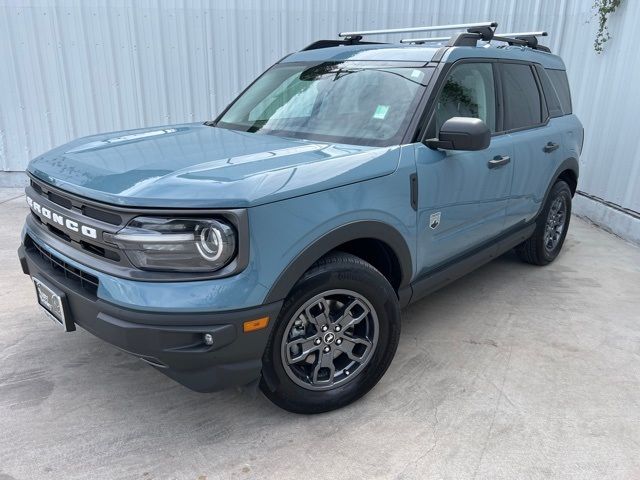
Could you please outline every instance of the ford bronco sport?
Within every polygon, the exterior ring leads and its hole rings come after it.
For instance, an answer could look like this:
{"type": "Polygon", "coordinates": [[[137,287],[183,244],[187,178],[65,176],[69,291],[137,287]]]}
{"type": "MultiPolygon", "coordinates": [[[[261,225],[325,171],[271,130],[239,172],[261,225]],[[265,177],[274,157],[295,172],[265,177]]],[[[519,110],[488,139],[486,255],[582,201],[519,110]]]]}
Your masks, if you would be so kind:
{"type": "Polygon", "coordinates": [[[321,40],[279,61],[256,80],[213,121],[102,134],[76,140],[33,159],[28,166],[27,202],[31,210],[24,227],[19,255],[24,272],[32,277],[41,307],[68,332],[80,327],[146,362],[187,387],[204,393],[235,385],[257,384],[269,399],[291,412],[323,412],[343,406],[364,395],[378,382],[392,361],[400,335],[400,308],[513,248],[525,262],[543,266],[558,257],[569,226],[572,197],[576,189],[584,129],[572,110],[564,62],[537,43],[542,32],[497,35],[495,23],[478,24],[344,33],[339,40],[321,40]],[[447,39],[406,39],[396,43],[364,42],[363,35],[439,30],[462,30],[447,39]]]}

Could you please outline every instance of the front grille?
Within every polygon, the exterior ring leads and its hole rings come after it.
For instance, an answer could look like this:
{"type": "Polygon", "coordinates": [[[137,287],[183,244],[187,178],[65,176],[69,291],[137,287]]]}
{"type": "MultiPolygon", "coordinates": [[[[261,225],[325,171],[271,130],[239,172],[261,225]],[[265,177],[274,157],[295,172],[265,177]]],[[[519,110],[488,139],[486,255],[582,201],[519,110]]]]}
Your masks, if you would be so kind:
{"type": "Polygon", "coordinates": [[[42,190],[40,186],[35,182],[32,180],[30,180],[30,185],[38,194],[42,194],[42,190]]]}
{"type": "Polygon", "coordinates": [[[28,197],[39,205],[38,209],[31,208],[31,216],[44,230],[78,250],[91,255],[123,266],[130,267],[128,260],[121,255],[116,246],[104,242],[102,232],[114,233],[125,225],[128,220],[117,213],[110,211],[105,207],[90,205],[86,200],[55,189],[47,184],[31,179],[27,192],[28,197]],[[79,226],[94,228],[95,233],[93,237],[87,237],[78,230],[79,226]],[[60,214],[64,218],[69,218],[77,224],[75,230],[69,229],[60,218],[60,214]],[[44,215],[45,210],[48,214],[44,215]]]}
{"type": "Polygon", "coordinates": [[[123,221],[122,217],[116,214],[112,213],[99,209],[89,206],[85,205],[81,207],[83,214],[89,217],[114,225],[122,225],[123,221]]]}
{"type": "Polygon", "coordinates": [[[68,234],[52,225],[43,223],[40,217],[39,217],[33,212],[31,212],[32,217],[41,225],[50,232],[71,245],[75,248],[81,249],[91,254],[105,258],[114,262],[121,262],[121,257],[119,253],[113,250],[81,240],[77,241],[71,238],[68,234]]]}
{"type": "MultiPolygon", "coordinates": [[[[224,277],[242,271],[247,265],[249,256],[248,249],[248,221],[246,209],[177,209],[128,207],[106,204],[60,189],[30,175],[30,184],[26,188],[27,202],[32,210],[26,225],[33,230],[34,238],[42,238],[48,245],[52,245],[71,259],[85,265],[90,265],[94,270],[118,277],[152,281],[185,281],[224,277]],[[230,266],[212,273],[146,271],[133,265],[125,253],[116,245],[105,240],[129,224],[131,220],[139,216],[172,215],[191,217],[224,218],[234,225],[240,236],[238,257],[230,266]],[[79,253],[66,249],[67,245],[79,253]]],[[[79,277],[78,282],[84,284],[86,278],[72,268],[68,271],[79,277]]]]}
{"type": "Polygon", "coordinates": [[[72,209],[73,206],[71,201],[69,199],[65,198],[64,197],[53,192],[48,192],[47,196],[48,196],[49,200],[63,207],[68,209],[72,209]]]}
{"type": "Polygon", "coordinates": [[[67,281],[75,284],[94,297],[96,296],[99,283],[98,278],[71,265],[59,258],[42,247],[29,236],[27,235],[25,239],[24,244],[26,251],[39,258],[42,263],[51,269],[56,273],[63,276],[67,281]]]}
{"type": "Polygon", "coordinates": [[[67,198],[63,193],[58,193],[49,188],[46,192],[41,185],[32,179],[30,179],[30,186],[40,195],[44,196],[54,203],[69,210],[74,209],[81,212],[87,216],[103,222],[118,226],[123,225],[124,219],[118,214],[111,212],[85,204],[81,200],[74,205],[74,203],[71,198],[67,198]]]}

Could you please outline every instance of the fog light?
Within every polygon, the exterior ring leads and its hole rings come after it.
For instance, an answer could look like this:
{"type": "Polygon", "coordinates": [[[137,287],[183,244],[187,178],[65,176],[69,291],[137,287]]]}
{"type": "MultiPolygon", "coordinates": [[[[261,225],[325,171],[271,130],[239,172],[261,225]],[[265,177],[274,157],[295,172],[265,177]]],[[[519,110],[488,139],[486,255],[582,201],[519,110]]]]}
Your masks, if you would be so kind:
{"type": "Polygon", "coordinates": [[[213,345],[214,341],[213,336],[209,333],[207,333],[203,335],[203,340],[205,344],[209,346],[213,345]]]}

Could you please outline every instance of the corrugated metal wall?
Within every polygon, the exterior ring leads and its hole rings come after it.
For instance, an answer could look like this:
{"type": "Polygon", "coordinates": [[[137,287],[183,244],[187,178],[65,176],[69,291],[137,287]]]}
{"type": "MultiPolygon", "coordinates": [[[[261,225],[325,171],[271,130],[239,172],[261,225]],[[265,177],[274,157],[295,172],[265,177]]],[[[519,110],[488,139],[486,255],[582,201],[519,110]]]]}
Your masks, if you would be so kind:
{"type": "Polygon", "coordinates": [[[253,77],[281,57],[319,38],[333,38],[341,30],[498,20],[501,31],[547,29],[550,33],[548,44],[566,60],[573,91],[575,110],[585,124],[586,136],[580,189],[624,207],[640,211],[640,135],[636,134],[640,107],[640,58],[637,35],[640,1],[626,0],[621,10],[612,17],[611,30],[614,36],[601,56],[593,51],[595,20],[591,21],[590,0],[438,0],[317,1],[307,0],[202,1],[138,0],[66,0],[0,1],[0,164],[3,171],[23,171],[29,159],[72,138],[98,132],[213,118],[253,77]]]}
{"type": "Polygon", "coordinates": [[[574,109],[581,119],[585,128],[585,141],[583,153],[580,189],[626,208],[640,212],[640,136],[638,132],[640,116],[640,49],[638,45],[638,33],[640,14],[640,3],[636,0],[625,0],[622,9],[611,17],[610,28],[613,38],[605,46],[605,52],[597,56],[592,47],[596,20],[588,24],[590,1],[572,1],[567,13],[568,23],[562,36],[562,43],[558,50],[566,63],[572,90],[574,109]]]}

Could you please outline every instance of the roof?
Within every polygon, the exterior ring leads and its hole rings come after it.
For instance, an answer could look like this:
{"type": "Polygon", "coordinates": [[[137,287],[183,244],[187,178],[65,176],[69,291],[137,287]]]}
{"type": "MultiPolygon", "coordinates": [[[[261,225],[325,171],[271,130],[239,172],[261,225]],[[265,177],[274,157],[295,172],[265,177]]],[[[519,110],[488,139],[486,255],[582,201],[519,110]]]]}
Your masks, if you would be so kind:
{"type": "MultiPolygon", "coordinates": [[[[288,56],[281,62],[311,62],[334,61],[394,61],[418,63],[428,63],[443,45],[437,45],[390,43],[382,43],[380,44],[355,44],[299,51],[288,56]]],[[[564,63],[559,56],[546,52],[526,47],[502,45],[498,46],[491,45],[487,46],[469,47],[465,46],[449,47],[441,60],[445,62],[452,62],[464,58],[492,58],[521,60],[539,63],[546,68],[557,69],[565,69],[564,63]]]]}
{"type": "Polygon", "coordinates": [[[431,60],[439,48],[438,46],[411,45],[396,43],[398,44],[364,44],[344,45],[333,47],[321,48],[310,50],[302,50],[287,57],[282,62],[290,62],[337,61],[345,60],[358,61],[399,61],[425,63],[431,60]]]}

